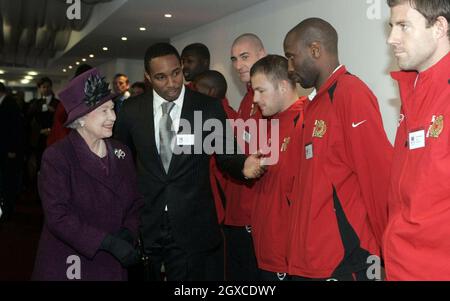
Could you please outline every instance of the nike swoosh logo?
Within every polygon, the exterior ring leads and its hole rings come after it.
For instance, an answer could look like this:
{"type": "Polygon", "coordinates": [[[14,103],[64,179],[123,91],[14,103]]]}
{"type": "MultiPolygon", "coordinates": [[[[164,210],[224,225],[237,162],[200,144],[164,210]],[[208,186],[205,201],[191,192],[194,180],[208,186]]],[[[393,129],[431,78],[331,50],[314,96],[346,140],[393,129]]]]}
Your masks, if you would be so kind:
{"type": "Polygon", "coordinates": [[[365,123],[367,120],[363,120],[365,121],[362,121],[358,123],[354,124],[356,123],[352,123],[352,127],[355,128],[365,123]]]}

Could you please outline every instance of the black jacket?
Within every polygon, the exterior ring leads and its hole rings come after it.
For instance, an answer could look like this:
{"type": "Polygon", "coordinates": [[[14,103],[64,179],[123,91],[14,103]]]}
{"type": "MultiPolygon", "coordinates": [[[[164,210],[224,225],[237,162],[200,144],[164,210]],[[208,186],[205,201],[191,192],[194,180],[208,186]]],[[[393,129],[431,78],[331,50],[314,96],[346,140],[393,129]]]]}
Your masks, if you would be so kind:
{"type": "MultiPolygon", "coordinates": [[[[209,167],[209,161],[211,156],[203,151],[199,154],[189,154],[173,155],[168,173],[166,174],[159,156],[154,137],[153,95],[151,91],[124,103],[115,125],[115,138],[120,140],[134,150],[138,174],[138,181],[141,192],[144,196],[145,205],[141,215],[141,230],[144,242],[144,246],[147,252],[158,235],[166,203],[168,207],[168,213],[175,241],[188,252],[204,251],[215,247],[221,239],[213,198],[210,186],[209,167]]],[[[220,101],[190,90],[186,89],[181,116],[190,122],[192,131],[187,131],[180,126],[179,133],[188,134],[195,134],[195,144],[203,143],[212,131],[194,131],[194,111],[202,112],[203,124],[207,120],[213,118],[221,121],[224,126],[226,116],[220,101]]],[[[217,162],[220,167],[238,180],[243,180],[242,171],[246,157],[236,154],[217,154],[217,162]]],[[[236,145],[233,135],[227,136],[220,134],[213,134],[217,141],[221,140],[223,145],[230,143],[236,145]]],[[[190,146],[192,153],[195,146],[190,146]]]]}

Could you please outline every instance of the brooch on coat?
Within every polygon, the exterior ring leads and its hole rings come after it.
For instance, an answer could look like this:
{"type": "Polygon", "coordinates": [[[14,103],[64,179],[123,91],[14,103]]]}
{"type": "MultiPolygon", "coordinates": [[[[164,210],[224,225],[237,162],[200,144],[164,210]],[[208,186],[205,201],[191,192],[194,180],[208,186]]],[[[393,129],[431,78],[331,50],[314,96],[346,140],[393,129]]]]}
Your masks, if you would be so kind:
{"type": "Polygon", "coordinates": [[[124,151],[120,149],[116,149],[115,148],[114,153],[119,159],[124,159],[126,155],[124,151]]]}

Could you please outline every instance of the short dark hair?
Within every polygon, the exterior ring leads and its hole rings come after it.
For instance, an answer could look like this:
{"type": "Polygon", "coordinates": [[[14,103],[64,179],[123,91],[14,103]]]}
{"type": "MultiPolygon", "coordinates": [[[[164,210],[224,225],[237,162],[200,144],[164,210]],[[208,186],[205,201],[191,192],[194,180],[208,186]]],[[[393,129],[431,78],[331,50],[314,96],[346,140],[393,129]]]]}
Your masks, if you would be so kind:
{"type": "Polygon", "coordinates": [[[296,88],[296,82],[289,77],[288,70],[288,61],[285,57],[278,55],[269,55],[263,58],[262,58],[253,65],[250,71],[250,74],[252,77],[258,73],[264,74],[269,78],[271,82],[277,83],[283,80],[285,80],[289,82],[292,88],[296,88]]]}
{"type": "Polygon", "coordinates": [[[1,82],[0,83],[0,93],[6,93],[7,90],[5,85],[1,82]]]}
{"type": "Polygon", "coordinates": [[[51,86],[52,86],[52,80],[48,77],[44,77],[40,78],[37,82],[37,86],[38,88],[44,84],[47,83],[51,86]]]}
{"type": "Polygon", "coordinates": [[[113,80],[114,80],[120,77],[124,77],[126,78],[126,82],[129,83],[129,80],[127,75],[121,73],[117,73],[116,75],[115,73],[113,80]]]}
{"type": "Polygon", "coordinates": [[[144,90],[146,89],[145,83],[143,82],[136,82],[132,84],[131,88],[135,88],[136,87],[140,88],[144,90]]]}
{"type": "Polygon", "coordinates": [[[192,53],[200,58],[208,61],[209,63],[210,59],[210,54],[209,50],[207,46],[201,43],[194,43],[185,47],[182,52],[181,56],[185,55],[189,53],[192,53]]]}
{"type": "Polygon", "coordinates": [[[155,58],[170,55],[175,55],[181,65],[181,59],[179,54],[176,48],[170,44],[166,43],[162,42],[164,43],[157,43],[150,46],[147,50],[145,54],[144,61],[144,65],[146,72],[149,72],[150,61],[155,58]]]}
{"type": "Polygon", "coordinates": [[[204,80],[207,85],[212,88],[213,86],[216,90],[216,97],[221,99],[225,98],[227,90],[227,83],[225,78],[222,73],[219,72],[214,70],[208,70],[198,75],[194,80],[194,82],[197,82],[201,80],[204,80]]]}
{"type": "Polygon", "coordinates": [[[76,70],[73,78],[74,78],[93,68],[93,67],[87,64],[81,64],[76,70]]]}
{"type": "MultiPolygon", "coordinates": [[[[426,18],[427,22],[427,26],[430,27],[434,25],[438,17],[441,16],[445,18],[450,23],[450,0],[387,0],[387,3],[390,8],[406,3],[409,3],[411,7],[415,9],[419,12],[426,18]]],[[[448,32],[448,36],[450,40],[450,27],[448,32]]]]}
{"type": "Polygon", "coordinates": [[[300,38],[300,42],[303,47],[309,47],[314,42],[319,42],[328,53],[334,55],[338,56],[338,34],[335,28],[328,22],[320,18],[313,17],[304,20],[297,25],[292,29],[291,29],[286,37],[293,34],[300,38]]]}

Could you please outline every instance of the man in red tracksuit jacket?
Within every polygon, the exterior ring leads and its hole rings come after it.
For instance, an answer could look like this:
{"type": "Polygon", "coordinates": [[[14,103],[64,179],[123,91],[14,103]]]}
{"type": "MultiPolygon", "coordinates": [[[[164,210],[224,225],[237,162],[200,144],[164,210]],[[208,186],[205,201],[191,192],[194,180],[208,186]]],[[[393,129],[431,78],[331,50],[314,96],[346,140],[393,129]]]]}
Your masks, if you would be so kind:
{"type": "MultiPolygon", "coordinates": [[[[257,278],[257,267],[251,234],[251,217],[252,203],[251,203],[253,192],[252,185],[248,185],[234,181],[230,188],[231,195],[226,204],[225,213],[224,229],[226,245],[226,272],[228,280],[253,280],[257,278]]],[[[235,39],[231,48],[231,57],[232,65],[239,75],[240,79],[247,87],[247,92],[240,104],[237,119],[246,122],[251,122],[252,120],[257,124],[261,116],[258,106],[253,102],[254,91],[251,87],[250,78],[250,70],[254,63],[267,55],[260,38],[255,35],[250,33],[246,33],[235,39]]],[[[252,131],[248,128],[237,127],[237,139],[239,144],[246,154],[257,151],[254,146],[258,146],[257,128],[252,131]]]]}
{"type": "MultiPolygon", "coordinates": [[[[286,196],[290,189],[293,176],[289,173],[294,165],[298,165],[300,149],[292,148],[291,139],[295,139],[295,133],[300,132],[303,120],[303,105],[306,97],[298,97],[295,81],[288,77],[288,62],[286,58],[276,55],[269,55],[255,63],[251,69],[251,78],[252,86],[255,92],[254,101],[259,107],[268,124],[267,141],[271,151],[267,156],[272,160],[268,167],[266,174],[255,183],[253,198],[253,208],[251,216],[252,235],[259,271],[259,281],[279,281],[288,280],[287,273],[286,254],[288,219],[290,207],[286,196]],[[295,153],[291,160],[286,160],[288,152],[295,153]]],[[[260,135],[259,140],[265,139],[260,135]]]]}
{"type": "Polygon", "coordinates": [[[194,43],[188,45],[182,50],[181,57],[183,68],[183,75],[186,82],[188,82],[187,87],[195,91],[193,82],[196,77],[200,74],[210,69],[210,52],[207,46],[201,43],[194,43]]]}
{"type": "Polygon", "coordinates": [[[449,146],[450,130],[448,123],[450,116],[450,33],[449,29],[450,15],[450,2],[433,0],[416,1],[388,1],[391,11],[391,22],[392,29],[388,42],[392,47],[402,72],[395,72],[391,75],[399,84],[402,106],[395,147],[389,198],[389,222],[384,236],[383,247],[387,278],[389,280],[450,280],[450,150],[449,146]]]}
{"type": "Polygon", "coordinates": [[[315,88],[315,96],[311,96],[311,101],[305,106],[300,170],[289,199],[292,203],[287,251],[288,257],[288,273],[296,280],[314,279],[357,280],[370,278],[366,271],[372,262],[371,254],[380,255],[380,242],[387,220],[387,197],[392,151],[392,147],[387,138],[383,126],[376,97],[361,80],[347,72],[346,68],[339,63],[337,47],[338,38],[336,30],[327,22],[318,18],[312,18],[302,21],[287,34],[284,43],[285,56],[289,59],[289,69],[293,77],[305,88],[315,88]]]}

